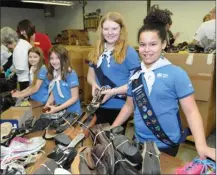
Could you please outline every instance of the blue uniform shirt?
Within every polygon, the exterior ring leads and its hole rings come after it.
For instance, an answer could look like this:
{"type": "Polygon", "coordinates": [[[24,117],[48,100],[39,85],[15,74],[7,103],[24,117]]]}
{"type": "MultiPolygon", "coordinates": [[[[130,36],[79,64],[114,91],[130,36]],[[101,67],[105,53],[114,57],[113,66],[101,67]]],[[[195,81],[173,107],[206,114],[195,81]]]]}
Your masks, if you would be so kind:
{"type": "MultiPolygon", "coordinates": [[[[177,119],[177,116],[179,108],[178,104],[179,100],[190,95],[194,93],[194,90],[191,82],[186,72],[181,68],[171,64],[154,70],[155,76],[155,81],[153,85],[151,93],[148,97],[154,111],[158,119],[161,126],[165,132],[173,142],[178,142],[181,135],[179,123],[177,119]]],[[[158,140],[145,124],[136,105],[134,100],[134,115],[135,135],[138,141],[142,143],[149,140],[155,141],[159,148],[165,148],[169,146],[158,140]]],[[[132,82],[128,88],[127,95],[132,97],[132,82]]],[[[143,77],[143,82],[146,94],[147,94],[148,90],[146,83],[143,77]]],[[[143,76],[144,74],[140,75],[143,76]]]]}
{"type": "MultiPolygon", "coordinates": [[[[60,88],[63,94],[64,98],[60,97],[57,90],[57,87],[56,82],[53,89],[52,90],[54,96],[55,104],[59,105],[64,103],[71,98],[73,94],[71,96],[71,88],[73,88],[77,86],[79,86],[78,78],[76,73],[74,72],[76,71],[71,71],[73,72],[68,73],[66,77],[66,80],[60,80],[60,88]]],[[[81,115],[81,113],[80,100],[78,99],[75,103],[68,107],[67,110],[69,112],[77,113],[77,114],[81,115]]]]}
{"type": "Polygon", "coordinates": [[[42,66],[39,71],[37,78],[41,80],[43,80],[43,81],[38,91],[30,96],[30,98],[43,104],[45,104],[47,101],[49,96],[48,91],[49,82],[47,78],[47,68],[44,66],[42,66]]]}
{"type": "MultiPolygon", "coordinates": [[[[131,76],[131,72],[137,68],[140,67],[140,59],[137,53],[133,47],[128,46],[127,50],[126,57],[122,64],[118,64],[117,61],[116,63],[113,56],[111,56],[110,65],[110,67],[107,66],[107,59],[103,59],[101,64],[101,68],[104,74],[105,75],[119,87],[124,85],[128,83],[129,77],[131,76]]],[[[99,107],[113,109],[121,109],[125,102],[124,100],[113,98],[111,98],[106,102],[99,107]]],[[[101,86],[97,79],[97,76],[96,78],[97,83],[100,87],[101,86]]],[[[88,64],[92,67],[94,66],[92,64],[88,64]]]]}

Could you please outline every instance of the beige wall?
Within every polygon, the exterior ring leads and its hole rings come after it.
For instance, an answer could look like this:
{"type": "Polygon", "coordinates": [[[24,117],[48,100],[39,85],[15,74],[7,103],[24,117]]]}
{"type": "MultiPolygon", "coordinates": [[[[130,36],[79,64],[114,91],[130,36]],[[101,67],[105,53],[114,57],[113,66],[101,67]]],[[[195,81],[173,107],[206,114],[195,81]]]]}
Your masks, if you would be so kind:
{"type": "Polygon", "coordinates": [[[28,19],[32,21],[35,24],[37,31],[43,32],[47,31],[45,29],[44,10],[42,9],[35,9],[19,8],[1,7],[1,28],[5,26],[12,27],[10,28],[16,29],[17,25],[18,22],[24,19],[28,19]]]}
{"type": "MultiPolygon", "coordinates": [[[[55,17],[49,18],[45,18],[43,9],[31,9],[11,8],[1,7],[1,26],[8,26],[16,28],[17,22],[25,18],[29,18],[36,26],[38,31],[47,32],[52,40],[54,40],[54,37],[63,30],[68,28],[77,29],[83,29],[82,5],[77,2],[75,6],[69,7],[56,6],[55,11],[55,17]]],[[[177,42],[187,41],[191,41],[192,37],[199,26],[202,22],[203,17],[214,5],[216,1],[152,1],[152,5],[155,4],[159,4],[161,8],[166,8],[173,12],[173,17],[172,15],[173,23],[171,30],[174,33],[179,32],[181,33],[180,37],[177,42]]],[[[147,13],[147,6],[146,1],[88,1],[86,8],[86,13],[93,12],[97,9],[101,9],[103,15],[104,14],[110,11],[115,11],[121,13],[125,20],[128,28],[129,41],[131,45],[137,45],[136,36],[137,38],[137,32],[139,28],[142,24],[142,22],[147,13]]],[[[90,43],[94,44],[96,40],[96,32],[89,32],[90,43]]]]}

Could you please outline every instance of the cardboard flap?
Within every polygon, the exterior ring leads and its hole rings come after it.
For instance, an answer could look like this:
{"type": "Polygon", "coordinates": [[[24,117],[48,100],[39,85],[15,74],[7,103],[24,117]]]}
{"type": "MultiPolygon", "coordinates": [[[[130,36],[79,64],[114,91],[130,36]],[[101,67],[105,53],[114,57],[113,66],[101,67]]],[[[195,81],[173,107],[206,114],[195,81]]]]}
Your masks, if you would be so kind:
{"type": "Polygon", "coordinates": [[[198,100],[205,101],[209,101],[210,98],[214,89],[213,90],[214,79],[213,79],[215,72],[215,59],[214,55],[196,53],[192,54],[193,53],[182,53],[184,54],[176,53],[167,53],[163,55],[172,63],[184,69],[188,74],[192,82],[193,86],[195,90],[195,99],[198,100]]]}

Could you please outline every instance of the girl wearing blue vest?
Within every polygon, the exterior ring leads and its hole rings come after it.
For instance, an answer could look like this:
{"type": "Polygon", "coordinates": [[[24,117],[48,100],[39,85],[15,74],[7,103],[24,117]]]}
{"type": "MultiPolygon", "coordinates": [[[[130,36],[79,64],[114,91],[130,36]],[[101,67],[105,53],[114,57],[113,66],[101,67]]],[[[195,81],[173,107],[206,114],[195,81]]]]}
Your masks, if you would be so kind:
{"type": "Polygon", "coordinates": [[[49,81],[50,79],[49,90],[50,95],[45,107],[45,108],[49,108],[51,109],[45,113],[55,113],[65,109],[69,112],[76,113],[79,115],[81,114],[81,110],[79,96],[79,87],[78,89],[79,84],[77,75],[75,71],[73,71],[71,66],[70,65],[68,53],[66,49],[63,46],[57,45],[51,48],[49,52],[48,76],[49,81]]]}
{"type": "Polygon", "coordinates": [[[31,85],[25,89],[21,91],[16,91],[13,93],[12,94],[13,97],[22,98],[29,96],[33,100],[41,103],[44,104],[47,102],[48,98],[48,87],[49,83],[47,79],[47,69],[44,63],[44,58],[42,50],[38,47],[32,47],[28,52],[28,57],[29,63],[31,66],[29,76],[30,74],[30,83],[31,85]]]}
{"type": "Polygon", "coordinates": [[[126,102],[117,118],[112,125],[112,127],[118,126],[127,120],[134,110],[134,117],[135,137],[138,142],[143,143],[147,141],[154,141],[160,150],[173,156],[176,156],[181,140],[182,136],[178,118],[179,102],[186,117],[195,141],[197,151],[200,157],[209,157],[215,160],[215,149],[208,147],[205,138],[202,120],[194,98],[194,90],[191,82],[186,72],[182,69],[169,62],[162,54],[162,52],[166,46],[166,31],[164,26],[161,21],[163,14],[156,13],[153,18],[149,17],[152,13],[145,18],[150,20],[146,20],[145,24],[140,29],[138,33],[139,53],[142,60],[140,69],[130,78],[126,102]]]}
{"type": "Polygon", "coordinates": [[[104,91],[103,94],[105,94],[104,98],[100,107],[96,112],[97,119],[97,123],[107,123],[112,124],[115,119],[120,111],[125,102],[126,98],[127,87],[127,83],[129,79],[130,75],[132,71],[139,67],[140,63],[140,60],[138,55],[134,48],[130,47],[127,41],[127,33],[126,26],[121,15],[115,12],[110,12],[103,17],[100,22],[99,27],[98,40],[95,47],[88,57],[90,61],[88,74],[87,79],[90,85],[92,85],[92,95],[94,95],[95,90],[99,89],[103,86],[109,86],[111,89],[104,91]]]}

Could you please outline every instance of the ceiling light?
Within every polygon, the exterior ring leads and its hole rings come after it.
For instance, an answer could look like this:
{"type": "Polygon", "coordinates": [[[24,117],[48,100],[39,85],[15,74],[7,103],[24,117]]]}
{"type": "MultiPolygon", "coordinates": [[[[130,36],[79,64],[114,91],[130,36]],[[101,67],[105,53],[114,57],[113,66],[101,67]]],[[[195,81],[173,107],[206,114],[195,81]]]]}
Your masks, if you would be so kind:
{"type": "Polygon", "coordinates": [[[71,6],[75,4],[71,1],[62,1],[48,0],[43,0],[45,1],[39,0],[21,0],[22,2],[31,3],[45,4],[50,5],[56,5],[67,6],[71,6]]]}

